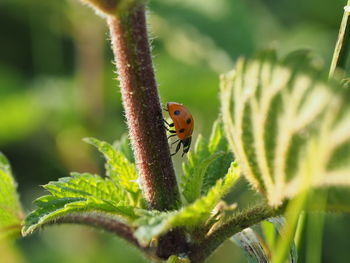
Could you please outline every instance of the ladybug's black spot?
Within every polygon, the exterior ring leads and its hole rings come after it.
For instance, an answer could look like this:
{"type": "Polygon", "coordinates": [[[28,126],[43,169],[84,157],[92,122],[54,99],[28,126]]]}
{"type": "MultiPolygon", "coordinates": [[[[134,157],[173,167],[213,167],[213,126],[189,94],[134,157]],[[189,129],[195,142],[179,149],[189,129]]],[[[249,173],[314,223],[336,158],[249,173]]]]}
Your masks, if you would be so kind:
{"type": "Polygon", "coordinates": [[[191,119],[189,117],[186,121],[187,124],[190,124],[191,123],[191,119]]]}
{"type": "Polygon", "coordinates": [[[180,113],[180,110],[175,110],[174,113],[174,115],[180,115],[181,111],[180,113]]]}
{"type": "Polygon", "coordinates": [[[183,128],[182,128],[178,131],[181,133],[182,133],[186,130],[183,128]]]}

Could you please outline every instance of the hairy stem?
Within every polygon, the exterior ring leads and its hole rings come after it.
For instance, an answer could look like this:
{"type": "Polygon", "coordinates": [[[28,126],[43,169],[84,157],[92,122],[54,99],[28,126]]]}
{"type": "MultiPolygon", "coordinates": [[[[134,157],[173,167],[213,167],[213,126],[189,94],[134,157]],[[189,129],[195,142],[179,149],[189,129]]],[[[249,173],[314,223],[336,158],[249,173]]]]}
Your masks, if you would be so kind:
{"type": "MultiPolygon", "coordinates": [[[[108,23],[112,42],[112,46],[116,62],[125,112],[130,136],[141,181],[141,185],[145,197],[152,209],[163,210],[171,210],[180,207],[180,197],[164,127],[163,118],[151,56],[149,42],[146,25],[145,8],[143,4],[136,4],[126,12],[108,17],[108,23]]],[[[177,230],[167,234],[160,239],[156,253],[159,258],[166,259],[171,255],[183,252],[186,248],[186,240],[183,231],[177,230]]]]}
{"type": "Polygon", "coordinates": [[[202,262],[216,250],[224,241],[230,237],[246,228],[251,226],[271,217],[273,217],[280,213],[279,211],[273,209],[266,204],[262,204],[251,208],[241,213],[236,214],[231,220],[224,224],[214,231],[205,237],[199,244],[195,244],[190,250],[189,257],[192,263],[198,263],[202,262]]]}
{"type": "Polygon", "coordinates": [[[145,251],[148,249],[142,246],[134,236],[133,233],[133,229],[129,226],[123,223],[112,218],[107,217],[102,215],[91,213],[72,213],[59,218],[51,223],[58,224],[72,223],[77,224],[83,224],[91,226],[116,234],[120,237],[124,239],[137,247],[145,251]]]}
{"type": "Polygon", "coordinates": [[[125,14],[110,16],[108,18],[113,50],[115,57],[121,88],[122,98],[126,115],[129,132],[141,180],[143,192],[152,209],[160,210],[170,210],[178,208],[180,203],[179,192],[171,159],[169,148],[163,123],[163,119],[151,57],[149,42],[147,32],[145,14],[145,8],[143,4],[139,4],[129,9],[125,14]]]}
{"type": "Polygon", "coordinates": [[[349,50],[350,41],[349,40],[350,28],[350,24],[349,15],[350,13],[348,9],[350,9],[350,0],[348,0],[347,5],[346,9],[345,7],[344,13],[340,27],[339,31],[338,38],[335,48],[331,64],[329,75],[331,77],[334,73],[337,68],[340,68],[345,69],[345,66],[347,57],[349,50]]]}

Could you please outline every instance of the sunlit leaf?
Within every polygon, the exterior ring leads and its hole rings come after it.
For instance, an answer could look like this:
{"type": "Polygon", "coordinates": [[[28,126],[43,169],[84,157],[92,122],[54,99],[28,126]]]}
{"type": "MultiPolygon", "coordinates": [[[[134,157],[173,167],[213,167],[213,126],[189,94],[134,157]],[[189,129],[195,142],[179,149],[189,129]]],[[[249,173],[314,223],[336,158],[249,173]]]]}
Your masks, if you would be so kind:
{"type": "Polygon", "coordinates": [[[122,135],[121,139],[117,141],[113,144],[113,147],[118,151],[122,153],[127,159],[130,163],[135,163],[134,155],[131,146],[130,139],[129,139],[127,134],[123,134],[125,135],[122,135]]]}
{"type": "Polygon", "coordinates": [[[70,177],[65,177],[47,184],[43,186],[52,195],[47,195],[39,198],[35,201],[37,208],[26,217],[22,233],[26,235],[34,231],[44,225],[50,224],[67,216],[74,217],[77,213],[89,216],[89,214],[97,214],[104,218],[112,218],[112,220],[121,220],[130,223],[139,217],[135,213],[135,207],[139,212],[144,204],[140,188],[137,183],[137,172],[134,164],[129,162],[123,154],[115,149],[110,144],[91,138],[85,140],[95,146],[103,153],[107,161],[106,167],[107,177],[103,178],[97,175],[93,175],[88,173],[72,173],[70,177]]]}
{"type": "Polygon", "coordinates": [[[138,176],[135,164],[130,162],[121,152],[117,150],[111,145],[106,142],[98,140],[94,138],[86,138],[85,141],[93,145],[103,154],[107,161],[106,166],[106,172],[107,176],[111,178],[115,185],[122,191],[126,191],[130,199],[130,205],[135,206],[142,206],[142,197],[141,190],[138,184],[138,176]]]}
{"type": "Polygon", "coordinates": [[[137,218],[134,212],[134,207],[130,206],[128,198],[123,193],[109,178],[104,179],[96,175],[73,173],[71,177],[61,178],[59,181],[51,182],[44,186],[51,194],[38,198],[35,202],[37,209],[32,212],[26,217],[22,231],[24,235],[28,234],[39,228],[43,225],[51,223],[65,215],[77,213],[98,213],[107,216],[113,216],[127,220],[133,220],[137,218]]]}
{"type": "Polygon", "coordinates": [[[13,178],[9,162],[4,155],[0,151],[0,239],[7,237],[17,237],[20,233],[22,216],[22,209],[18,197],[16,190],[17,188],[17,184],[13,178]]]}
{"type": "Polygon", "coordinates": [[[119,188],[117,188],[112,180],[108,178],[103,178],[98,175],[94,175],[87,173],[79,174],[81,173],[72,173],[70,177],[65,177],[61,178],[57,181],[54,181],[44,185],[44,188],[50,192],[54,196],[58,198],[71,197],[84,197],[82,198],[93,197],[98,198],[102,200],[107,200],[113,202],[119,203],[121,202],[128,203],[127,197],[125,195],[119,188]]]}
{"type": "Polygon", "coordinates": [[[255,189],[265,195],[270,205],[279,207],[285,199],[291,198],[305,189],[335,185],[350,186],[350,115],[350,91],[342,87],[338,81],[334,80],[327,82],[318,71],[314,69],[307,54],[300,53],[292,55],[283,61],[278,61],[273,52],[267,52],[253,60],[240,59],[237,63],[235,70],[221,77],[221,90],[222,108],[225,130],[231,147],[247,179],[255,189]]]}

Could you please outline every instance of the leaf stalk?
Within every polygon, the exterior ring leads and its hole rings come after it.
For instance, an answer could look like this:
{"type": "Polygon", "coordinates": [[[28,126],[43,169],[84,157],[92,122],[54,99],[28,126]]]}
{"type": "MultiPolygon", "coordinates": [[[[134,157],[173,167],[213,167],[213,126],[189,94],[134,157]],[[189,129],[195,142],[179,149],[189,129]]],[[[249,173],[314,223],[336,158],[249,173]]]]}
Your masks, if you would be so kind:
{"type": "Polygon", "coordinates": [[[260,204],[253,207],[237,214],[233,216],[231,220],[230,220],[208,235],[199,243],[195,245],[191,248],[189,257],[192,263],[199,263],[203,262],[208,257],[227,239],[246,228],[256,224],[264,220],[278,215],[282,213],[282,208],[277,210],[272,208],[264,203],[265,204],[260,204]]]}

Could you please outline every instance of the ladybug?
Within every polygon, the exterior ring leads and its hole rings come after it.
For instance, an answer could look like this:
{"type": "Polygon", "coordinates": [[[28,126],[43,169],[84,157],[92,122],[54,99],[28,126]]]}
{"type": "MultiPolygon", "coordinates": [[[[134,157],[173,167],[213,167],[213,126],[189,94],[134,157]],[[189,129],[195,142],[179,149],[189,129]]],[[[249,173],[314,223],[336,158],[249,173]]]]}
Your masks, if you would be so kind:
{"type": "Polygon", "coordinates": [[[181,145],[183,145],[183,151],[182,156],[189,151],[191,143],[192,136],[194,125],[194,121],[192,115],[182,104],[174,102],[168,102],[165,110],[168,111],[173,123],[169,124],[165,119],[164,121],[167,126],[164,127],[173,135],[169,135],[168,139],[172,137],[177,136],[179,139],[172,143],[172,145],[178,142],[175,152],[171,156],[175,155],[180,149],[181,145]],[[172,127],[175,127],[175,130],[171,130],[172,127]]]}

